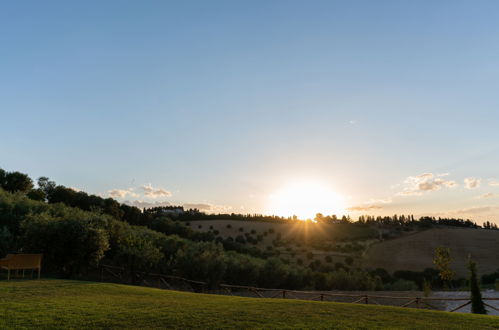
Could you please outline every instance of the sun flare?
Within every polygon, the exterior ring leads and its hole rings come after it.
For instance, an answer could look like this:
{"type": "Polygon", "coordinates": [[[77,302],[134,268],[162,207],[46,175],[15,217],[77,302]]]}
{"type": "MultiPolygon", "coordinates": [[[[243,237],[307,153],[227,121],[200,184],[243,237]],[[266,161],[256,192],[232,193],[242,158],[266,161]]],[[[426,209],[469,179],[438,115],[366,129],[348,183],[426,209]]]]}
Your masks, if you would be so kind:
{"type": "Polygon", "coordinates": [[[283,187],[270,195],[268,202],[268,212],[272,214],[287,217],[295,215],[300,219],[313,219],[317,213],[323,213],[324,215],[335,214],[341,215],[344,211],[344,202],[343,198],[328,186],[318,182],[294,182],[283,187]]]}

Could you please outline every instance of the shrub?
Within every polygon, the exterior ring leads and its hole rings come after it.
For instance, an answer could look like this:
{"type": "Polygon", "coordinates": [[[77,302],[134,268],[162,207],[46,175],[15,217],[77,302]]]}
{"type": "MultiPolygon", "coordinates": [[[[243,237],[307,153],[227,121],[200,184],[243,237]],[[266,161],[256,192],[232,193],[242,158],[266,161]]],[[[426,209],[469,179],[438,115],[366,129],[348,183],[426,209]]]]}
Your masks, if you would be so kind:
{"type": "Polygon", "coordinates": [[[174,266],[175,271],[182,276],[191,279],[203,281],[207,281],[209,286],[216,286],[222,280],[226,270],[226,266],[224,258],[224,252],[221,245],[210,242],[200,242],[187,245],[178,251],[175,257],[174,266]]]}
{"type": "Polygon", "coordinates": [[[239,230],[239,232],[244,232],[244,228],[242,227],[240,227],[239,230]]]}
{"type": "Polygon", "coordinates": [[[388,284],[385,287],[386,290],[397,291],[414,291],[418,290],[418,285],[413,281],[405,280],[401,279],[397,279],[394,283],[388,284]]]}
{"type": "Polygon", "coordinates": [[[329,255],[328,254],[325,258],[325,261],[328,263],[332,263],[332,257],[329,255]]]}
{"type": "Polygon", "coordinates": [[[345,261],[346,264],[350,266],[352,265],[354,260],[353,259],[353,258],[349,256],[347,257],[346,257],[344,261],[345,261]]]}
{"type": "Polygon", "coordinates": [[[96,266],[103,257],[109,246],[108,236],[104,229],[108,219],[104,216],[68,208],[62,208],[63,213],[56,217],[50,213],[45,213],[27,217],[22,226],[24,233],[22,240],[24,252],[39,253],[44,253],[44,264],[61,275],[67,277],[78,274],[88,266],[96,266]]]}
{"type": "Polygon", "coordinates": [[[235,240],[237,242],[241,244],[245,244],[246,243],[246,239],[243,236],[239,235],[238,235],[235,240]]]}

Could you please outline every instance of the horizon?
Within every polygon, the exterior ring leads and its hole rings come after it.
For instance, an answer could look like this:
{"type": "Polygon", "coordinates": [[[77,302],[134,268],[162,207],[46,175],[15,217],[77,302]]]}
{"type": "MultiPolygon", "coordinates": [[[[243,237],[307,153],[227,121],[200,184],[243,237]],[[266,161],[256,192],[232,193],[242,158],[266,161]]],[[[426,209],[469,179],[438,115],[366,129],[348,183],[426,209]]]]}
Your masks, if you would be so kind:
{"type": "Polygon", "coordinates": [[[193,1],[188,3],[153,1],[143,4],[119,1],[74,3],[25,1],[0,4],[0,25],[3,50],[0,63],[1,155],[0,169],[24,172],[35,179],[44,175],[62,185],[134,205],[180,205],[210,213],[273,214],[280,216],[344,213],[350,216],[408,214],[499,222],[498,122],[499,44],[499,24],[495,17],[499,4],[493,1],[402,4],[395,1],[368,2],[314,1],[312,6],[298,1],[212,2],[193,1]]]}

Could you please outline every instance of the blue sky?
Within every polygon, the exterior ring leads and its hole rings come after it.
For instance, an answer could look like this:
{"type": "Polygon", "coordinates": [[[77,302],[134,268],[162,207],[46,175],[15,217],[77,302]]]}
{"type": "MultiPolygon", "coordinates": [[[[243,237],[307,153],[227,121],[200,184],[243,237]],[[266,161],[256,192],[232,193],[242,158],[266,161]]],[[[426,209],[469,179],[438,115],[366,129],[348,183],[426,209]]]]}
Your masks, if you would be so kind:
{"type": "Polygon", "coordinates": [[[443,214],[499,221],[499,186],[493,185],[499,177],[499,99],[496,94],[499,86],[499,2],[489,1],[280,1],[13,1],[0,3],[0,167],[10,170],[21,170],[35,177],[45,175],[62,184],[105,195],[123,196],[118,199],[155,203],[201,203],[238,212],[265,212],[268,196],[294,180],[319,181],[341,194],[352,213],[390,214],[394,213],[443,214]],[[144,186],[156,189],[158,195],[145,195],[144,186]],[[468,184],[463,179],[472,178],[481,184],[468,184]]]}

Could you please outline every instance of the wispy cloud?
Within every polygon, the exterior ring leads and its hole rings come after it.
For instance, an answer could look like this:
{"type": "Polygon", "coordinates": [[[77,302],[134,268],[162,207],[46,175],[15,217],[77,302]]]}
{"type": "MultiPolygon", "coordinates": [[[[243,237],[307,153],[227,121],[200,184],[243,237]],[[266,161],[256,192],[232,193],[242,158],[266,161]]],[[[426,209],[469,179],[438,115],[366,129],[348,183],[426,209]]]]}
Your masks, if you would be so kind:
{"type": "Polygon", "coordinates": [[[112,189],[108,191],[109,196],[115,198],[124,198],[128,196],[134,197],[138,197],[139,195],[136,193],[135,193],[133,188],[129,188],[127,189],[112,189]]]}
{"type": "Polygon", "coordinates": [[[172,195],[172,193],[162,188],[156,188],[154,187],[150,184],[146,185],[144,185],[140,188],[144,191],[144,196],[152,198],[167,197],[173,196],[172,195]]]}
{"type": "Polygon", "coordinates": [[[374,211],[383,209],[384,208],[380,205],[357,205],[359,206],[354,206],[347,208],[347,211],[355,212],[359,212],[374,211]]]}
{"type": "Polygon", "coordinates": [[[464,179],[465,187],[468,189],[475,189],[479,187],[481,183],[481,179],[478,179],[473,177],[469,177],[464,179]]]}
{"type": "Polygon", "coordinates": [[[475,197],[475,199],[484,199],[495,198],[499,197],[499,194],[495,193],[488,192],[490,193],[486,193],[482,195],[475,197]]]}
{"type": "Polygon", "coordinates": [[[141,209],[145,209],[155,207],[167,206],[171,206],[172,205],[170,202],[166,201],[157,201],[151,202],[139,200],[133,200],[131,201],[127,200],[123,203],[128,205],[137,207],[141,209]]]}
{"type": "Polygon", "coordinates": [[[372,199],[367,202],[360,205],[358,205],[347,208],[347,211],[354,212],[360,212],[373,211],[380,210],[384,208],[384,205],[392,203],[392,199],[372,199]]]}
{"type": "Polygon", "coordinates": [[[208,203],[184,203],[183,206],[186,209],[197,209],[203,212],[210,213],[221,213],[230,211],[233,208],[230,206],[220,205],[216,205],[208,203]]]}
{"type": "Polygon", "coordinates": [[[396,195],[401,196],[414,196],[421,195],[426,192],[437,191],[445,187],[449,188],[453,188],[457,186],[456,182],[452,180],[444,180],[442,177],[448,176],[448,173],[445,173],[436,175],[432,173],[424,173],[417,176],[410,176],[404,180],[404,189],[396,195]]]}
{"type": "Polygon", "coordinates": [[[499,187],[499,180],[495,179],[490,179],[488,185],[489,183],[489,186],[495,187],[499,187]]]}

